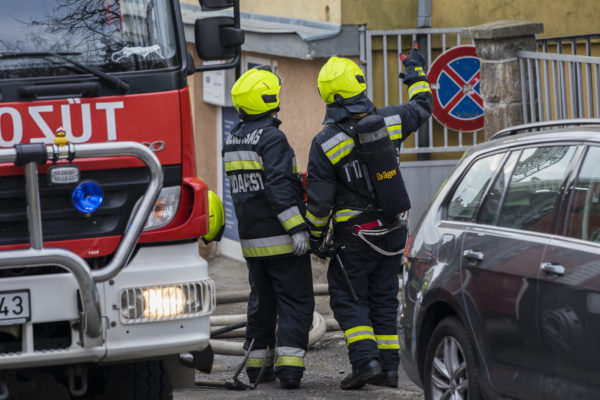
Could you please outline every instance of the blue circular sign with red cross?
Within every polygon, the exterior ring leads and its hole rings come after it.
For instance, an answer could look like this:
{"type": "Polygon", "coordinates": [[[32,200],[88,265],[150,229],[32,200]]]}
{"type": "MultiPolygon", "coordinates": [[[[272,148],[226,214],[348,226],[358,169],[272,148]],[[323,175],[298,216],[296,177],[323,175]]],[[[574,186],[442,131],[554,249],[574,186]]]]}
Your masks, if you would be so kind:
{"type": "Polygon", "coordinates": [[[451,129],[459,131],[476,131],[484,127],[484,106],[480,91],[480,62],[474,46],[457,46],[443,53],[432,63],[428,76],[433,95],[434,103],[433,114],[440,123],[451,129]]]}

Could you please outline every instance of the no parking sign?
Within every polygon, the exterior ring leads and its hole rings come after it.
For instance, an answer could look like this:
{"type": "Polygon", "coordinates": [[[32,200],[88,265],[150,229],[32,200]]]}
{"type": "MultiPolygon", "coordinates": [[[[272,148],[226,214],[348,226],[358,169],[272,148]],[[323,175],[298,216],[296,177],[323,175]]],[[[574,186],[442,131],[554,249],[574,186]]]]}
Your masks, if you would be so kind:
{"type": "Polygon", "coordinates": [[[433,114],[440,123],[451,129],[461,131],[474,131],[484,128],[484,106],[480,91],[480,61],[476,54],[475,46],[457,46],[443,53],[432,63],[428,76],[433,95],[434,103],[433,114]]]}

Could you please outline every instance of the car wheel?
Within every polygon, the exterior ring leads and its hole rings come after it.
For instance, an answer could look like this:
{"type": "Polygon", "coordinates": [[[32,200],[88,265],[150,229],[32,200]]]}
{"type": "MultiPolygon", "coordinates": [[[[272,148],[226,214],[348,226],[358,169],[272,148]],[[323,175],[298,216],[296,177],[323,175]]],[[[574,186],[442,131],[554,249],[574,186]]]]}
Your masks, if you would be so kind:
{"type": "Polygon", "coordinates": [[[456,317],[447,317],[437,325],[427,346],[424,369],[424,381],[426,400],[477,400],[481,399],[478,381],[479,369],[474,354],[470,339],[464,327],[456,317]]]}

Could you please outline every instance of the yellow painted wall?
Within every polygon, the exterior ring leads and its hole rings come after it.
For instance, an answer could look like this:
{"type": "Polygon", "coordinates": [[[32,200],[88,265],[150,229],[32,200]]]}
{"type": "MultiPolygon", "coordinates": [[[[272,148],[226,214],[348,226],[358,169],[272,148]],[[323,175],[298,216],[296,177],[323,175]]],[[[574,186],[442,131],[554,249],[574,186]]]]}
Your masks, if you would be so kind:
{"type": "Polygon", "coordinates": [[[489,0],[467,1],[445,0],[432,0],[432,22],[434,27],[455,27],[476,25],[503,19],[542,22],[544,26],[544,33],[538,37],[546,37],[598,33],[600,26],[600,5],[597,1],[581,0],[547,0],[543,1],[521,0],[489,0]]]}
{"type": "Polygon", "coordinates": [[[242,12],[250,12],[254,13],[294,18],[306,19],[316,21],[334,23],[338,24],[342,23],[341,16],[341,4],[342,0],[304,0],[300,1],[296,0],[240,0],[240,4],[242,12]]]}

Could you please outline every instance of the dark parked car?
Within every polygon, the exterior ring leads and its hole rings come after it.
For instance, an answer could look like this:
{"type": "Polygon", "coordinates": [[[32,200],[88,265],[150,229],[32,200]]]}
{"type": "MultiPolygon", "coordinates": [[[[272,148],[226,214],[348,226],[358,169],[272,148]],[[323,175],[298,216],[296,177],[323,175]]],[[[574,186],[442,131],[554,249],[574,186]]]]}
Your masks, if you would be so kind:
{"type": "Polygon", "coordinates": [[[409,239],[404,264],[401,321],[402,362],[408,375],[425,390],[426,399],[600,399],[600,120],[569,120],[523,125],[498,132],[491,140],[467,151],[442,187],[409,239]]]}

